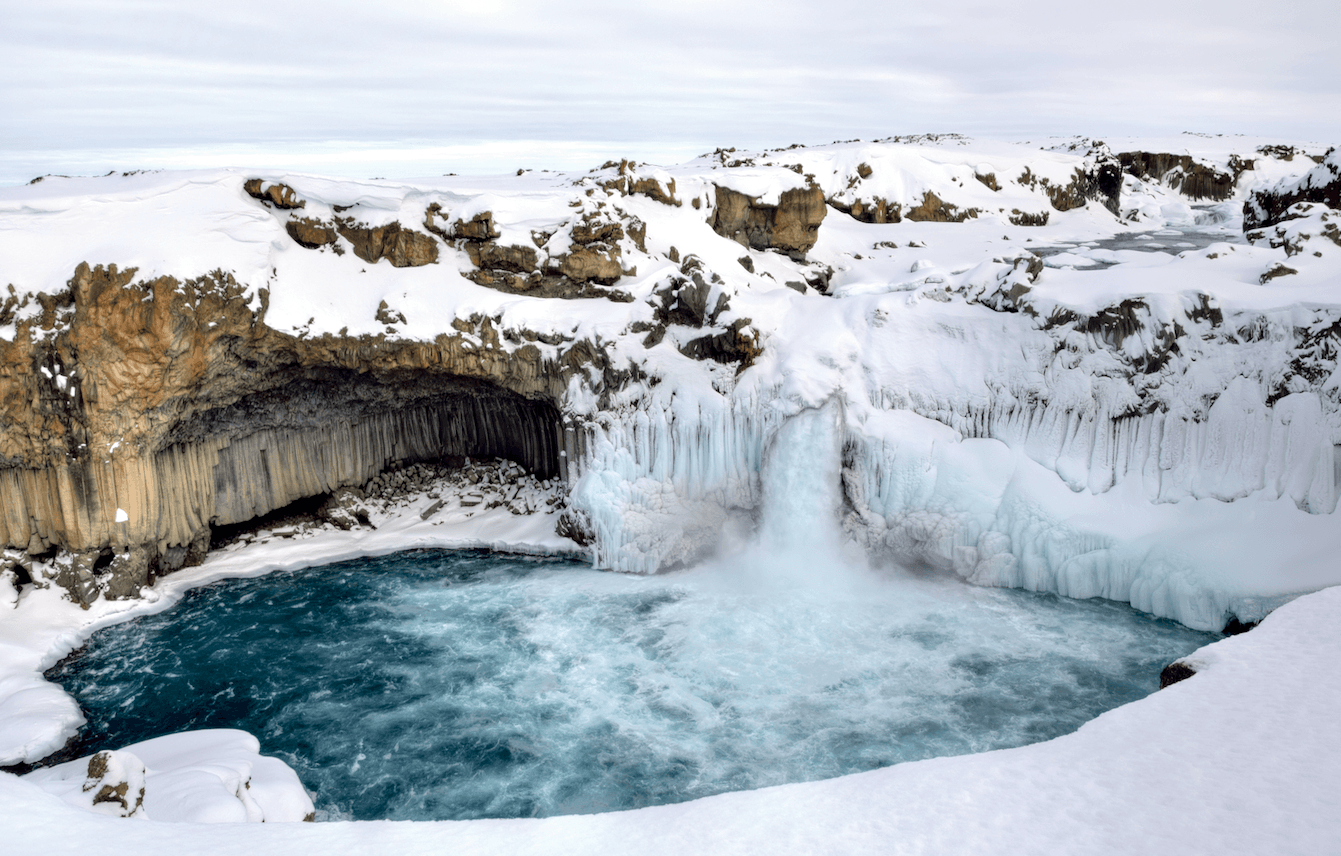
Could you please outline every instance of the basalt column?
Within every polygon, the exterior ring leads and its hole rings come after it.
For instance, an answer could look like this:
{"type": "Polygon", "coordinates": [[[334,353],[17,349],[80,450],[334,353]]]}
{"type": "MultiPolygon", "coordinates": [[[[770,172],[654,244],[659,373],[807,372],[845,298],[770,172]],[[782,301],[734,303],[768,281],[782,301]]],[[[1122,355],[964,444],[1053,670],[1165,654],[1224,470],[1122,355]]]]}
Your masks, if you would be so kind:
{"type": "Polygon", "coordinates": [[[203,557],[211,526],[242,523],[299,500],[365,482],[387,468],[450,456],[508,457],[545,479],[560,475],[559,417],[553,406],[478,381],[439,376],[389,383],[347,371],[328,371],[318,379],[308,378],[194,417],[171,430],[167,447],[149,457],[121,458],[42,470],[12,469],[0,471],[0,490],[6,501],[0,520],[0,537],[13,546],[35,540],[30,528],[37,524],[35,554],[46,544],[70,549],[74,560],[57,581],[85,602],[100,592],[112,597],[131,595],[156,572],[166,572],[203,557]]]}

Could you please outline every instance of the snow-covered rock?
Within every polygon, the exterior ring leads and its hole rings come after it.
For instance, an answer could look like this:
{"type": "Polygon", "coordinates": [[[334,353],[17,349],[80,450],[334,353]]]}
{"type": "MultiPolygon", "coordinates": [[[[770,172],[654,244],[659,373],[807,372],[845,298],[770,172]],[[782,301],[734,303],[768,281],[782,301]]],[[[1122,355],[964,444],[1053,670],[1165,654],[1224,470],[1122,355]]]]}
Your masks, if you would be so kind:
{"type": "Polygon", "coordinates": [[[260,755],[259,741],[245,732],[228,729],[216,729],[168,735],[35,771],[23,779],[79,808],[114,816],[187,823],[276,822],[312,820],[314,806],[294,771],[278,759],[260,755]]]}

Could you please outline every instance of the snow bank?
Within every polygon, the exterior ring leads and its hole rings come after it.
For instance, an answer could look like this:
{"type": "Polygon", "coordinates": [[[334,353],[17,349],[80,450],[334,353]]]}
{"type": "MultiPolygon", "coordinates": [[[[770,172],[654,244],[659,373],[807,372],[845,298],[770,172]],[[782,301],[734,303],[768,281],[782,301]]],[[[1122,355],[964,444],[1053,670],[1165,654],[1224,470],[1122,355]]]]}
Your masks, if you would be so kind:
{"type": "Polygon", "coordinates": [[[32,772],[22,778],[71,805],[101,814],[182,823],[224,823],[301,821],[312,818],[315,808],[295,773],[280,760],[260,755],[259,741],[247,733],[229,729],[214,729],[167,735],[32,772]]]}

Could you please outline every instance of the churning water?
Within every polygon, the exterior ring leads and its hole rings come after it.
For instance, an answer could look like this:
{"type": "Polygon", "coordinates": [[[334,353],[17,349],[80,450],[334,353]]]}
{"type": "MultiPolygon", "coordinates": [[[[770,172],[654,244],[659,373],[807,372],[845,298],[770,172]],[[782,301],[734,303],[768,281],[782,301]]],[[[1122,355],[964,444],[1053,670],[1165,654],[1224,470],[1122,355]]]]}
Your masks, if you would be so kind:
{"type": "Polygon", "coordinates": [[[1161,667],[1212,638],[1112,603],[964,586],[952,580],[885,571],[827,594],[812,588],[760,588],[752,574],[717,567],[647,578],[597,572],[576,563],[474,553],[416,552],[209,586],[189,593],[173,610],[99,631],[83,654],[52,671],[89,715],[80,754],[184,729],[236,726],[259,736],[263,750],[293,765],[328,818],[444,819],[533,816],[621,809],[690,799],[723,791],[822,778],[916,759],[1022,745],[1067,733],[1099,713],[1155,691],[1161,667]]]}
{"type": "Polygon", "coordinates": [[[1023,745],[1071,732],[1090,718],[1156,690],[1161,667],[1214,638],[1109,602],[970,587],[947,577],[871,567],[846,553],[836,526],[842,411],[832,404],[788,420],[770,448],[762,475],[764,514],[759,536],[743,549],[693,569],[646,578],[606,573],[570,561],[529,559],[474,552],[411,552],[192,590],[174,609],[97,632],[84,653],[49,672],[79,700],[89,718],[80,754],[181,730],[214,727],[244,728],[297,770],[326,818],[449,819],[538,816],[634,808],[735,790],[830,777],[912,760],[1023,745]]]}

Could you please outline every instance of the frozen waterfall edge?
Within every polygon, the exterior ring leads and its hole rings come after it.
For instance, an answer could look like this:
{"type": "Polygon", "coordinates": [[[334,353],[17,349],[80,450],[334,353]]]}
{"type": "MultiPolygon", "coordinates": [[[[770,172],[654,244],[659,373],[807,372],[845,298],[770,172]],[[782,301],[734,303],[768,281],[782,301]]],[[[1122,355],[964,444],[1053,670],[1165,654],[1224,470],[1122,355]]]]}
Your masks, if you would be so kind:
{"type": "MultiPolygon", "coordinates": [[[[1002,439],[968,436],[937,420],[906,410],[880,410],[850,402],[841,409],[842,459],[832,481],[841,498],[843,535],[875,559],[931,567],[978,584],[1115,600],[1201,630],[1221,630],[1230,618],[1253,622],[1288,600],[1329,583],[1304,566],[1292,567],[1292,546],[1339,540],[1326,532],[1337,497],[1329,444],[1321,410],[1300,396],[1231,421],[1226,417],[1177,429],[1135,431],[1121,472],[1147,476],[1091,486],[1060,474],[1059,453],[1039,454],[1049,413],[1003,421],[1005,426],[1033,425],[1033,431],[999,429],[1002,439]],[[1234,500],[1150,490],[1150,470],[1166,481],[1245,485],[1244,472],[1258,474],[1234,500]],[[1203,452],[1199,467],[1182,452],[1227,446],[1229,452],[1203,452]]],[[[710,555],[732,516],[760,514],[767,492],[760,476],[768,450],[802,414],[817,412],[801,403],[755,389],[727,397],[650,396],[631,416],[589,422],[571,502],[590,524],[596,565],[626,572],[651,573],[710,555]]],[[[1082,431],[1053,431],[1063,450],[1076,447],[1082,431]]]]}

